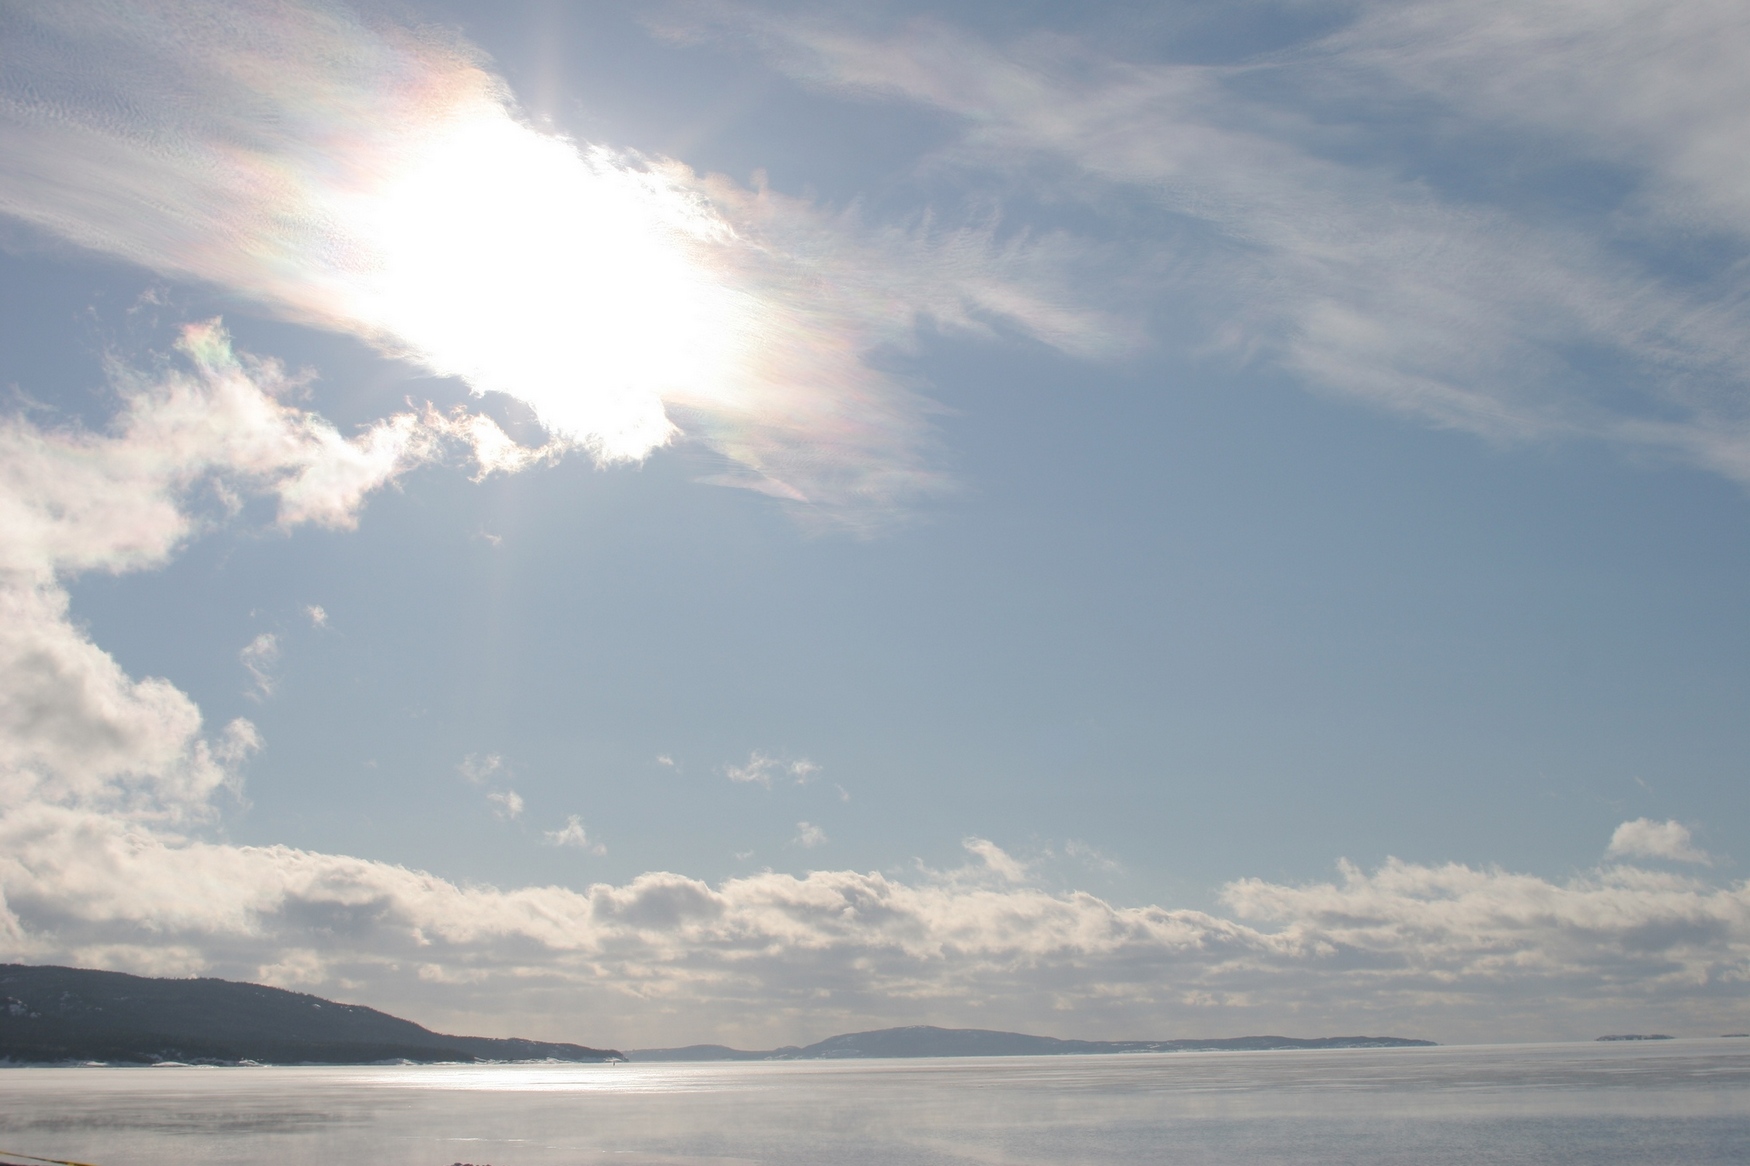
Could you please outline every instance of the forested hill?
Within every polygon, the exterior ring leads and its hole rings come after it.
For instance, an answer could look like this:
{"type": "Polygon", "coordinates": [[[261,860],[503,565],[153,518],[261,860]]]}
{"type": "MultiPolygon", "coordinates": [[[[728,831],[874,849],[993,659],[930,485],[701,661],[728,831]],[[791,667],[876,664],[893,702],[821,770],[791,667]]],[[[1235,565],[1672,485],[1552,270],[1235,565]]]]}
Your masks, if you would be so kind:
{"type": "Polygon", "coordinates": [[[215,979],[157,979],[97,970],[0,964],[0,1060],[16,1063],[96,1062],[142,1064],[175,1061],[194,1063],[310,1063],[353,1064],[395,1060],[422,1062],[548,1060],[595,1062],[625,1059],[618,1052],[562,1043],[446,1035],[376,1010],[266,986],[215,979]]]}

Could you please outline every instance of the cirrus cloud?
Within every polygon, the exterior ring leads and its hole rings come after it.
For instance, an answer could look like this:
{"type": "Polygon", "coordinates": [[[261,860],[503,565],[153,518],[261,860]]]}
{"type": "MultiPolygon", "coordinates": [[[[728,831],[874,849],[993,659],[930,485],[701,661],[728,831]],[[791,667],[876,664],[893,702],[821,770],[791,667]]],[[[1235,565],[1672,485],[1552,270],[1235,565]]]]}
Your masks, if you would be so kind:
{"type": "Polygon", "coordinates": [[[1750,129],[1742,65],[1748,33],[1731,4],[1602,3],[1421,0],[1408,4],[1325,5],[1331,33],[1228,64],[1149,59],[1060,32],[981,36],[938,19],[848,21],[751,5],[701,5],[675,34],[753,41],[778,68],[809,85],[846,96],[926,107],[949,116],[958,133],[917,162],[921,178],[951,177],[982,200],[1073,202],[1126,242],[1124,259],[1086,238],[1080,248],[1107,260],[1068,280],[1085,302],[1122,314],[1118,299],[1144,304],[1200,354],[1273,361],[1312,388],[1502,441],[1587,437],[1680,458],[1750,484],[1750,350],[1744,261],[1750,241],[1750,189],[1739,143],[1750,129]]]}

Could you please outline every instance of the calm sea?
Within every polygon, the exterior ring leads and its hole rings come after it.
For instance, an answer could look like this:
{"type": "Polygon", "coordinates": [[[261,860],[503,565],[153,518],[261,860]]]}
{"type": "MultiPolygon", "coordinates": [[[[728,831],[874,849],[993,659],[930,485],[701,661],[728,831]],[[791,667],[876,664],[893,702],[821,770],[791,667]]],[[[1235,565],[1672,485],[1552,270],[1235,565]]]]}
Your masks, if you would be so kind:
{"type": "Polygon", "coordinates": [[[1750,1039],[1623,1044],[1483,1046],[1388,1050],[682,1065],[0,1069],[0,1148],[108,1166],[189,1166],[202,1163],[391,1166],[704,1163],[829,1164],[1258,1164],[1387,1163],[1419,1166],[1539,1163],[1742,1164],[1750,1161],[1750,1039]]]}

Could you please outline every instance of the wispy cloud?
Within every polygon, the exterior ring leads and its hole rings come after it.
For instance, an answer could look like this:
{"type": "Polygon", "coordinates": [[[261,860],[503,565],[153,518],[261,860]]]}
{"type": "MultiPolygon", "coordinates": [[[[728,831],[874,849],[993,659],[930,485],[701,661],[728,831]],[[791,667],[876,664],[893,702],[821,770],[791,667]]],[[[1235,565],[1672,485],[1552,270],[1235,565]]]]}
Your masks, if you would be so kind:
{"type": "Polygon", "coordinates": [[[718,6],[715,19],[754,37],[778,66],[811,84],[871,98],[929,105],[958,119],[959,138],[920,162],[921,173],[953,175],[984,198],[1073,200],[1102,218],[1126,244],[1128,263],[1101,244],[1100,278],[1080,284],[1084,302],[1117,310],[1103,288],[1120,287],[1208,355],[1274,360],[1316,388],[1501,440],[1585,435],[1676,455],[1750,483],[1750,315],[1743,263],[1750,234],[1750,195],[1737,142],[1750,130],[1741,64],[1747,33],[1730,6],[1692,5],[1679,12],[1642,0],[1538,5],[1437,2],[1358,6],[1343,32],[1231,66],[1130,61],[1066,35],[1035,34],[994,41],[927,19],[876,34],[823,18],[718,6]],[[1488,178],[1484,195],[1404,145],[1438,134],[1453,145],[1452,162],[1488,178]],[[1723,236],[1697,276],[1684,239],[1701,213],[1723,236]],[[1501,149],[1537,159],[1523,180],[1494,165],[1501,149]],[[1600,158],[1625,167],[1621,194],[1595,178],[1600,158]]]}
{"type": "Polygon", "coordinates": [[[1713,859],[1707,852],[1695,846],[1689,829],[1676,821],[1654,821],[1644,817],[1620,824],[1613,833],[1606,853],[1608,857],[1653,858],[1693,864],[1712,865],[1713,859]]]}
{"type": "Polygon", "coordinates": [[[504,758],[498,754],[468,754],[457,766],[458,773],[471,784],[483,785],[505,771],[504,758]]]}
{"type": "Polygon", "coordinates": [[[593,841],[588,835],[579,815],[569,815],[563,827],[557,830],[544,832],[543,837],[546,843],[554,846],[581,849],[598,856],[607,854],[606,847],[598,841],[593,841]]]}
{"type": "Polygon", "coordinates": [[[469,754],[457,765],[457,771],[471,786],[492,786],[484,793],[495,817],[508,821],[519,820],[525,808],[525,800],[507,784],[511,776],[510,768],[501,754],[469,754]]]}
{"type": "Polygon", "coordinates": [[[754,784],[770,789],[775,778],[788,777],[797,785],[806,785],[822,771],[819,765],[805,758],[785,759],[755,749],[744,764],[725,766],[724,773],[732,782],[754,784]]]}
{"type": "Polygon", "coordinates": [[[527,402],[555,443],[541,452],[474,441],[502,469],[578,446],[605,462],[639,459],[684,433],[727,459],[716,481],[760,490],[850,522],[869,522],[938,485],[922,401],[862,359],[873,346],[907,343],[920,313],[949,328],[983,329],[997,316],[1065,345],[1094,342],[1099,320],[1048,292],[1029,242],[999,245],[983,230],[890,229],[628,150],[572,142],[532,127],[472,48],[441,37],[359,20],[325,3],[146,2],[127,7],[80,1],[18,5],[9,24],[7,68],[0,76],[0,210],[82,245],[177,276],[213,281],[292,319],[351,333],[430,369],[527,402]]]}
{"type": "Polygon", "coordinates": [[[1731,4],[1662,4],[1652,0],[1550,0],[1531,6],[1500,0],[1413,2],[1364,4],[1355,23],[1330,39],[1328,48],[1356,69],[1377,71],[1405,90],[1431,95],[1473,118],[1528,129],[1557,141],[1562,152],[1623,164],[1640,180],[1629,207],[1634,214],[1658,216],[1676,227],[1709,226],[1743,238],[1750,234],[1750,163],[1740,146],[1750,117],[1750,80],[1741,66],[1750,48],[1750,28],[1731,4]]]}
{"type": "Polygon", "coordinates": [[[1011,882],[1022,882],[1028,877],[1026,865],[989,840],[975,837],[963,839],[962,846],[971,855],[981,861],[987,870],[1011,882]]]}
{"type": "Polygon", "coordinates": [[[1121,863],[1097,847],[1079,839],[1070,839],[1062,845],[1065,856],[1078,861],[1088,868],[1107,874],[1118,874],[1124,869],[1121,863]]]}
{"type": "Polygon", "coordinates": [[[829,840],[824,830],[817,825],[806,821],[798,821],[797,826],[797,832],[792,840],[792,844],[806,849],[813,849],[826,844],[829,840]]]}
{"type": "Polygon", "coordinates": [[[303,610],[312,628],[322,629],[328,626],[329,617],[325,609],[319,605],[307,605],[303,610]]]}
{"type": "Polygon", "coordinates": [[[280,648],[277,635],[273,633],[260,633],[239,652],[239,659],[252,678],[252,684],[248,694],[257,701],[265,699],[273,694],[277,682],[272,670],[280,657],[280,648]]]}
{"type": "Polygon", "coordinates": [[[501,789],[487,792],[486,798],[493,805],[495,815],[506,820],[520,819],[525,807],[524,799],[512,789],[501,789]]]}

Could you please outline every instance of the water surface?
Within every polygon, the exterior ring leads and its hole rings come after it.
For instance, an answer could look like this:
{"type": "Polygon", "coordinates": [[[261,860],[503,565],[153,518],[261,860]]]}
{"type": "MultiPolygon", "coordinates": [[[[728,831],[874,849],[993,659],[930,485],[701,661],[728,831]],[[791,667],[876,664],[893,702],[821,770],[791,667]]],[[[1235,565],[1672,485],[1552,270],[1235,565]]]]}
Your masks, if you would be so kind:
{"type": "Polygon", "coordinates": [[[198,1166],[202,1164],[439,1166],[462,1162],[515,1166],[759,1163],[776,1165],[931,1166],[938,1164],[1397,1164],[1423,1166],[1549,1163],[1696,1166],[1750,1162],[1750,1040],[876,1061],[597,1065],[201,1068],[17,1068],[0,1070],[0,1148],[111,1166],[198,1166]]]}

